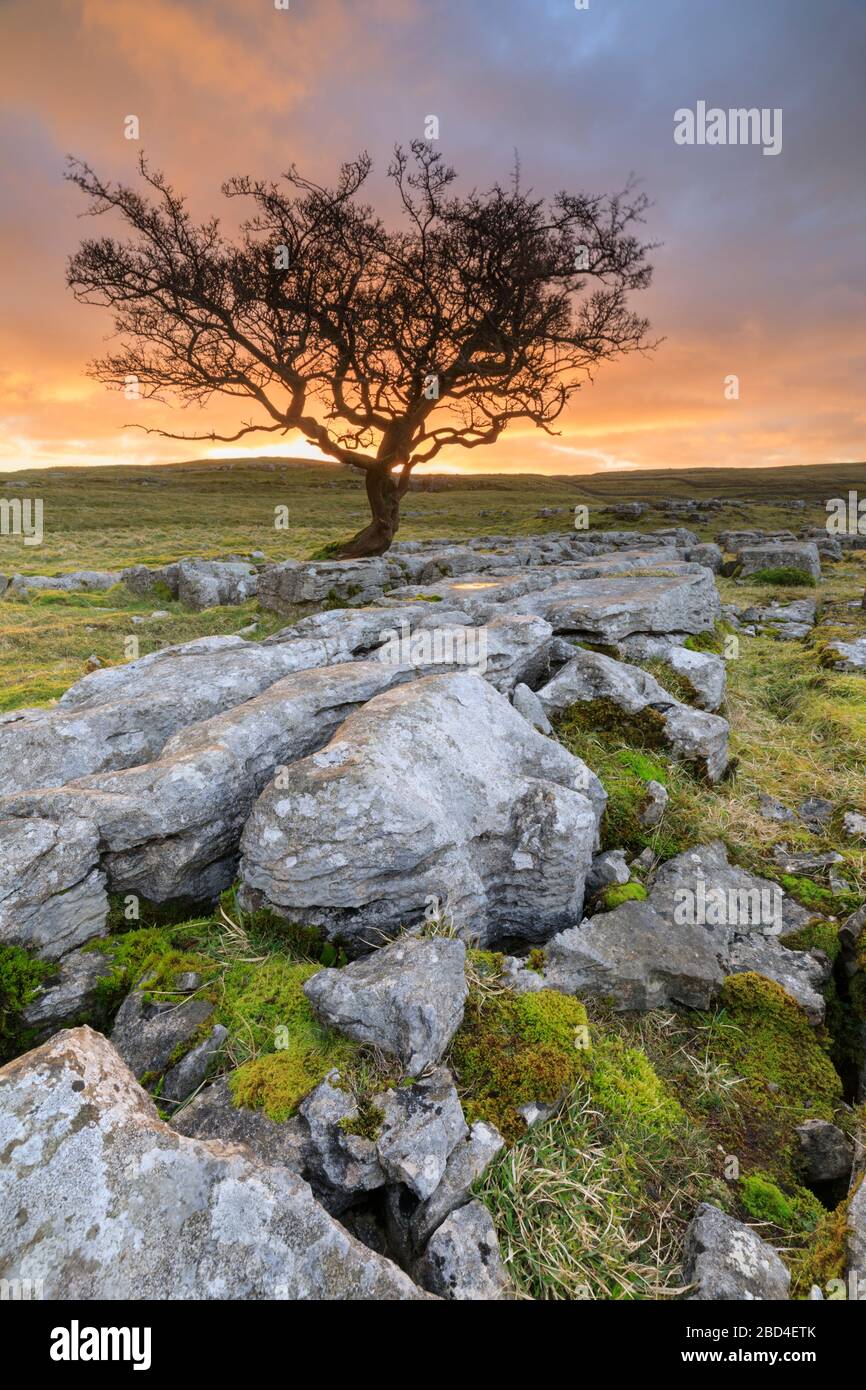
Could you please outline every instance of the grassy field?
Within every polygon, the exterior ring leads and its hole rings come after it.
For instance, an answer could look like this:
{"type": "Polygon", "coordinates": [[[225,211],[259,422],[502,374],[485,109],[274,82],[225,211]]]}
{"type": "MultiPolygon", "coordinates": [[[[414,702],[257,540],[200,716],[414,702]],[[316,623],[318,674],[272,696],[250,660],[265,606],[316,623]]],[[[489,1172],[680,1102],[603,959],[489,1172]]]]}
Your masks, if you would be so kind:
{"type": "MultiPolygon", "coordinates": [[[[83,568],[120,569],[133,563],[160,564],[186,556],[222,557],[260,551],[270,560],[306,557],[321,545],[349,535],[367,518],[361,479],[338,466],[263,460],[239,463],[197,463],[147,469],[131,467],[20,472],[0,478],[0,497],[41,498],[44,510],[43,544],[29,547],[17,536],[0,536],[0,574],[61,574],[83,568]],[[275,528],[276,508],[288,508],[288,529],[275,528]]],[[[866,464],[828,468],[623,472],[574,477],[482,475],[423,478],[405,500],[399,539],[555,532],[569,529],[576,503],[588,505],[591,528],[625,525],[604,512],[617,501],[683,497],[728,499],[725,508],[689,525],[707,539],[723,528],[748,526],[752,520],[770,528],[825,521],[825,501],[859,486],[866,492],[866,464]],[[806,511],[792,513],[786,502],[793,497],[807,501],[806,511]]],[[[251,606],[193,614],[176,604],[159,604],[170,616],[151,620],[156,604],[138,601],[121,587],[100,596],[43,594],[28,600],[0,601],[0,709],[48,703],[80,676],[91,654],[108,664],[122,660],[126,637],[137,635],[141,654],[201,635],[235,631],[258,619],[260,637],[273,631],[275,620],[251,606]]],[[[653,508],[636,529],[651,529],[673,522],[669,515],[653,508]]]]}
{"type": "MultiPolygon", "coordinates": [[[[520,1296],[542,1299],[655,1298],[677,1296],[683,1233],[698,1201],[709,1200],[746,1219],[785,1253],[797,1296],[841,1272],[844,1203],[827,1209],[799,1182],[792,1152],[793,1127],[807,1118],[830,1117],[853,1132],[864,1117],[844,1104],[858,1018],[829,984],[827,1028],[815,1034],[796,1005],[757,976],[734,977],[714,1013],[622,1015],[543,991],[519,1006],[501,985],[497,957],[474,952],[466,1017],[451,1058],[468,1117],[489,1119],[513,1137],[515,1096],[569,1095],[558,1115],[511,1143],[480,1185],[520,1296]],[[578,1018],[586,1021],[592,1047],[578,1060],[571,1040],[578,1018]]],[[[828,632],[849,637],[866,634],[866,551],[829,564],[815,591],[720,579],[722,600],[742,606],[815,592],[821,624],[805,642],[742,635],[726,670],[733,774],[715,788],[700,782],[658,752],[563,718],[558,736],[600,774],[609,794],[603,843],[637,852],[648,845],[661,860],[719,836],[737,863],[774,878],[773,846],[842,851],[842,891],[820,876],[783,881],[814,916],[798,945],[838,952],[837,927],[866,897],[866,845],[841,836],[844,811],[866,811],[866,679],[829,670],[821,657],[828,632]],[[836,811],[821,833],[761,818],[758,798],[763,791],[794,807],[809,795],[829,797],[836,811]],[[643,831],[636,816],[647,772],[666,784],[671,801],[659,827],[643,831]]],[[[44,498],[46,534],[40,548],[2,537],[3,573],[47,573],[262,551],[269,559],[300,558],[355,529],[365,517],[360,484],[336,467],[261,462],[241,465],[185,465],[157,470],[115,469],[14,476],[0,482],[0,495],[44,498]],[[289,506],[290,529],[275,531],[274,508],[289,506]]],[[[146,972],[170,994],[176,969],[196,969],[229,1032],[223,1063],[239,1098],[283,1119],[307,1090],[337,1064],[361,1100],[383,1079],[361,1048],[323,1032],[310,1013],[300,986],[322,964],[338,964],[313,941],[266,919],[245,919],[229,894],[215,917],[171,924],[149,919],[100,945],[114,960],[106,1011],[146,972]],[[274,1051],[274,1024],[288,1022],[293,1045],[285,1055],[274,1051]]],[[[604,513],[611,502],[693,496],[724,498],[724,508],[685,523],[707,540],[723,529],[824,524],[826,500],[866,486],[866,465],[839,468],[611,474],[582,478],[494,477],[435,480],[407,496],[400,536],[406,539],[567,530],[575,502],[588,503],[592,527],[632,527],[604,513]]],[[[82,674],[91,652],[107,663],[123,661],[124,639],[135,633],[141,654],[203,634],[236,632],[255,622],[259,638],[287,624],[252,603],[193,615],[178,604],[137,600],[120,586],[102,595],[47,593],[0,603],[0,708],[49,703],[82,674]]],[[[654,507],[637,529],[674,524],[674,519],[654,507]]]]}

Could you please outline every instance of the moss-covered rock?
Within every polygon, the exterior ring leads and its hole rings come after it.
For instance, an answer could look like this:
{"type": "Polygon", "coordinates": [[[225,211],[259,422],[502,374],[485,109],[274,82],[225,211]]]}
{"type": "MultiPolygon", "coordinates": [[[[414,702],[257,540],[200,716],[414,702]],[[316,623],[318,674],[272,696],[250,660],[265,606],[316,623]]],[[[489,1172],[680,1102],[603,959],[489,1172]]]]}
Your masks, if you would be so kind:
{"type": "Polygon", "coordinates": [[[34,997],[41,984],[56,971],[57,967],[34,956],[18,946],[0,945],[0,1065],[13,1058],[30,1045],[30,1039],[27,1031],[21,1028],[19,1014],[34,997]]]}
{"type": "Polygon", "coordinates": [[[456,1075],[467,1119],[471,1122],[482,1119],[496,1126],[509,1143],[522,1136],[526,1127],[518,1107],[532,1103],[551,1105],[558,1103],[587,1071],[588,1024],[585,1009],[577,999],[547,990],[521,995],[470,990],[463,1021],[452,1044],[450,1063],[456,1075]]]}

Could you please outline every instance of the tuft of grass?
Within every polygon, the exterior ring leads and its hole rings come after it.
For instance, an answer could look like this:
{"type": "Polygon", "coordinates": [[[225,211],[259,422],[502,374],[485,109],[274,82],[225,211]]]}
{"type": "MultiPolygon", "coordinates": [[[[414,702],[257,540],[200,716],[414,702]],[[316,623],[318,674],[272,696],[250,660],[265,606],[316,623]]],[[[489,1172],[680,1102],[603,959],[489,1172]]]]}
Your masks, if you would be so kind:
{"type": "Polygon", "coordinates": [[[748,579],[750,583],[758,585],[767,585],[791,587],[816,587],[816,581],[813,576],[806,571],[795,567],[784,566],[782,567],[767,567],[749,574],[748,579]]]}
{"type": "Polygon", "coordinates": [[[20,1029],[18,1015],[34,998],[43,982],[57,971],[56,965],[36,958],[20,947],[0,944],[0,1064],[12,1059],[29,1044],[28,1034],[20,1029]]]}

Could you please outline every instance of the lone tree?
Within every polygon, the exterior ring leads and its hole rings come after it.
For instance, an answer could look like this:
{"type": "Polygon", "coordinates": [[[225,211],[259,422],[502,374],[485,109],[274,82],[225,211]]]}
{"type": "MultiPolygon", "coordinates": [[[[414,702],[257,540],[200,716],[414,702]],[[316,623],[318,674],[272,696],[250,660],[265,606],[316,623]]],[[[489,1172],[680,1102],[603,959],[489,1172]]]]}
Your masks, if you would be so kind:
{"type": "Polygon", "coordinates": [[[232,435],[154,432],[173,439],[233,442],[252,434],[301,432],[325,454],[364,473],[372,520],[339,551],[344,558],[382,554],[392,542],[413,468],[452,446],[470,449],[494,443],[512,421],[527,420],[549,433],[570,398],[603,360],[646,348],[647,321],[628,310],[627,294],[650,284],[649,246],[634,235],[648,202],[630,186],[615,196],[556,195],[549,204],[521,188],[518,165],[508,186],[459,196],[451,190],[456,174],[426,142],[416,141],[409,154],[398,146],[388,170],[404,211],[401,228],[391,231],[359,196],[372,167],[369,155],[344,165],[334,188],[319,187],[291,168],[278,184],[237,177],[223,185],[224,196],[251,200],[251,214],[234,241],[223,238],[217,218],[195,224],[178,192],[141,157],[144,191],[105,183],[84,163],[71,159],[67,177],[88,195],[93,216],[116,210],[133,234],[129,240],[87,239],[69,262],[68,282],[79,301],[111,308],[120,349],[91,363],[91,376],[120,390],[133,378],[142,397],[203,406],[217,393],[249,400],[256,409],[232,435]]]}

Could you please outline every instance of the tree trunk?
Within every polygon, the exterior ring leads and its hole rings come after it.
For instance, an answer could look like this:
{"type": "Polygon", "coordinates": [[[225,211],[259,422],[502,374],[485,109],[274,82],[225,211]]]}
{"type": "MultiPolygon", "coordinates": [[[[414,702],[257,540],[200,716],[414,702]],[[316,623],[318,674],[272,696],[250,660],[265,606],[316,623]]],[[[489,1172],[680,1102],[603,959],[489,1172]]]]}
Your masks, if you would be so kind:
{"type": "Polygon", "coordinates": [[[371,522],[343,546],[336,557],[340,559],[361,558],[381,555],[387,551],[398,529],[400,493],[399,485],[388,469],[367,471],[365,476],[367,496],[372,516],[371,522]]]}

